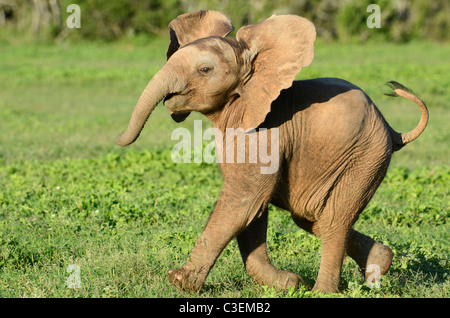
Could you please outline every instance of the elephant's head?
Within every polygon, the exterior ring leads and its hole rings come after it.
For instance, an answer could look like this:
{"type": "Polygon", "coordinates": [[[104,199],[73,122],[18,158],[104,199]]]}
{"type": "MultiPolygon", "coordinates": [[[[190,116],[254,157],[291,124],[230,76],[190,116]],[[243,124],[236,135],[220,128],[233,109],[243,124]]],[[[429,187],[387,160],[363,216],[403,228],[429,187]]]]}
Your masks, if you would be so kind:
{"type": "Polygon", "coordinates": [[[309,20],[293,15],[274,16],[260,23],[243,27],[237,32],[236,39],[225,37],[234,29],[230,21],[221,13],[213,11],[200,11],[179,16],[169,24],[171,41],[167,54],[167,62],[148,84],[135,107],[127,130],[117,138],[116,143],[121,146],[129,145],[136,140],[150,114],[163,98],[164,104],[171,113],[173,119],[178,122],[183,121],[193,110],[207,115],[220,112],[231,103],[240,98],[240,126],[245,129],[256,128],[263,122],[271,107],[271,103],[277,98],[282,90],[290,87],[300,69],[310,64],[313,58],[313,43],[315,39],[315,28],[309,20]]]}

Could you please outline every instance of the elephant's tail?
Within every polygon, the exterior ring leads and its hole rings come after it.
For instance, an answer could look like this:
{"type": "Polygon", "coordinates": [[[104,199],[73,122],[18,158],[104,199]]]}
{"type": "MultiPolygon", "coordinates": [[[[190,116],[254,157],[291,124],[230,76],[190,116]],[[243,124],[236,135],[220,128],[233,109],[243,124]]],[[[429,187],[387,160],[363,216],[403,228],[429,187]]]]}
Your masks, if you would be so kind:
{"type": "Polygon", "coordinates": [[[419,107],[422,113],[420,121],[418,125],[412,130],[408,132],[404,133],[399,133],[390,127],[390,132],[392,137],[393,143],[394,151],[397,151],[407,144],[413,141],[421,135],[427,125],[429,117],[428,109],[422,100],[418,97],[410,90],[401,84],[395,81],[391,81],[386,84],[394,91],[391,93],[387,93],[386,95],[395,97],[400,96],[408,99],[418,104],[419,107]]]}

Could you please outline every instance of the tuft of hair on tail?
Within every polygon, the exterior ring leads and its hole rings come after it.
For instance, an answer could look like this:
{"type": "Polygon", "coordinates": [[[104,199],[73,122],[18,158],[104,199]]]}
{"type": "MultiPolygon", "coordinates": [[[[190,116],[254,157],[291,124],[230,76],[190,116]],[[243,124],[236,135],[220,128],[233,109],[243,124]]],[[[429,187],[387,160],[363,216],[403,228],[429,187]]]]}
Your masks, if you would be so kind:
{"type": "Polygon", "coordinates": [[[412,130],[408,132],[404,133],[399,133],[395,131],[392,127],[389,127],[391,135],[393,142],[394,151],[398,151],[407,144],[415,140],[424,130],[427,125],[429,117],[428,109],[424,103],[416,94],[406,87],[399,83],[395,81],[390,81],[385,84],[392,89],[392,92],[386,93],[384,94],[386,95],[394,97],[400,96],[405,98],[416,103],[419,107],[421,111],[422,115],[419,124],[412,130]]]}
{"type": "Polygon", "coordinates": [[[417,96],[413,91],[401,84],[395,81],[390,81],[386,83],[385,84],[393,91],[386,93],[385,94],[385,95],[394,97],[398,97],[399,96],[395,91],[396,89],[400,89],[404,91],[412,94],[417,96]]]}

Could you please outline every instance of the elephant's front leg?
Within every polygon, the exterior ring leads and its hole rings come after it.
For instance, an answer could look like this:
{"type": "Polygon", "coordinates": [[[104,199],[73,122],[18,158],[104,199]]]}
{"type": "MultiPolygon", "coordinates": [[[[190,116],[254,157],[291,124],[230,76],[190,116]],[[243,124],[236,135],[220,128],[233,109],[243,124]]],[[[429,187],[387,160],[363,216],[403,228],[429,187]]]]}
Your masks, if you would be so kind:
{"type": "Polygon", "coordinates": [[[232,239],[248,226],[261,210],[262,206],[267,205],[268,199],[256,198],[238,192],[224,189],[219,198],[203,232],[197,241],[193,249],[189,260],[186,265],[181,268],[169,271],[169,279],[171,283],[179,289],[197,292],[201,289],[211,268],[222,251],[232,239]]]}
{"type": "Polygon", "coordinates": [[[279,290],[286,290],[292,287],[297,288],[300,282],[304,284],[303,280],[299,276],[294,273],[277,269],[271,264],[267,252],[266,239],[267,235],[268,213],[267,208],[260,217],[254,219],[252,223],[243,231],[237,236],[237,239],[244,264],[247,271],[259,284],[272,286],[279,290]]]}

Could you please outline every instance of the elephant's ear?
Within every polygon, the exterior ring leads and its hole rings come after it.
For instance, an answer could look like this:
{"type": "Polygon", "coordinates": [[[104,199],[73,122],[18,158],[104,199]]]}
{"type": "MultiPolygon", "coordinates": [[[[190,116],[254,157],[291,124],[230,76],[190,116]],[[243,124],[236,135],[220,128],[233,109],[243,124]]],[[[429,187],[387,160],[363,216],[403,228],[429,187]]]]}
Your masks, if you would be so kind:
{"type": "Polygon", "coordinates": [[[170,42],[167,54],[167,59],[181,47],[194,41],[203,38],[211,36],[219,36],[224,37],[234,30],[234,28],[230,20],[220,12],[208,10],[203,10],[181,15],[169,23],[170,38],[170,42]]]}
{"type": "Polygon", "coordinates": [[[309,65],[314,58],[313,46],[316,36],[316,32],[313,23],[302,17],[291,15],[281,15],[271,17],[263,22],[243,27],[236,33],[237,40],[245,43],[251,53],[247,54],[253,61],[253,73],[245,85],[241,96],[244,109],[244,114],[241,120],[241,127],[245,129],[257,128],[265,119],[271,108],[271,104],[279,95],[282,90],[289,88],[302,68],[309,65]]]}

